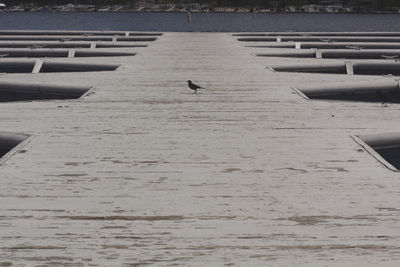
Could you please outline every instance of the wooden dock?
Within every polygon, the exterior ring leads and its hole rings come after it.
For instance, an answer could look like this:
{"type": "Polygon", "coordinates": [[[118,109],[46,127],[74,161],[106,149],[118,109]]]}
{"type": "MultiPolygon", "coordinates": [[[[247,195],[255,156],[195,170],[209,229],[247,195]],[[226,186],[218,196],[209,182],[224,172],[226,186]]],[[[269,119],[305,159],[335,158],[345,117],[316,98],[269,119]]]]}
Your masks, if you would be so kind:
{"type": "MultiPolygon", "coordinates": [[[[344,62],[340,59],[257,57],[253,53],[290,50],[286,48],[254,48],[227,33],[165,33],[147,47],[112,48],[112,51],[133,52],[136,56],[79,58],[53,58],[45,61],[122,65],[115,71],[21,74],[0,74],[1,81],[94,87],[90,94],[77,100],[0,103],[0,119],[3,131],[30,135],[29,141],[0,166],[0,266],[310,266],[396,266],[400,263],[399,230],[400,211],[399,173],[388,169],[353,140],[350,136],[400,131],[398,104],[389,104],[303,99],[291,87],[344,82],[380,82],[393,81],[393,77],[365,75],[319,74],[274,72],[267,69],[266,65],[326,62],[344,62]],[[195,94],[186,87],[187,79],[207,88],[195,94]]],[[[100,47],[97,51],[111,51],[100,47]]]]}

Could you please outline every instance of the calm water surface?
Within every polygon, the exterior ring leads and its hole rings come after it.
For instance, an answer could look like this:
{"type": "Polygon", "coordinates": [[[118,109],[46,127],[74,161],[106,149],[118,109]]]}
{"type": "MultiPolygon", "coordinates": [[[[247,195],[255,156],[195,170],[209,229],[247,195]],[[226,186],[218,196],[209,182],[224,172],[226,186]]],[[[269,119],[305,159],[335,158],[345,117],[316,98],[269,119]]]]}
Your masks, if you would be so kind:
{"type": "Polygon", "coordinates": [[[255,19],[250,13],[211,13],[207,15],[203,13],[192,13],[192,23],[187,23],[186,13],[164,12],[0,12],[0,29],[5,30],[9,29],[32,30],[101,30],[154,31],[187,31],[220,32],[261,31],[400,31],[400,14],[307,14],[301,13],[293,14],[256,14],[255,19]]]}

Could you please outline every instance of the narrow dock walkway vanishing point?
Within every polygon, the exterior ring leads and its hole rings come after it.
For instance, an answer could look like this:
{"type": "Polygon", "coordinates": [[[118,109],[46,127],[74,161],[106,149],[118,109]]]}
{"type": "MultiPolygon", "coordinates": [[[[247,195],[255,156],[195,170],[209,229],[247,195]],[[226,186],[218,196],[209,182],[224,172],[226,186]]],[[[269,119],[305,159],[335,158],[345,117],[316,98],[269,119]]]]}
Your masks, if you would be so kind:
{"type": "MultiPolygon", "coordinates": [[[[257,53],[282,53],[299,51],[271,42],[279,47],[260,47],[262,42],[240,42],[240,37],[225,33],[164,33],[153,41],[139,42],[148,46],[117,47],[135,42],[112,42],[116,47],[95,49],[95,51],[132,53],[127,56],[117,56],[45,58],[37,73],[0,73],[0,90],[8,86],[23,91],[31,85],[55,85],[44,90],[54,97],[54,90],[64,95],[73,92],[76,99],[0,102],[0,118],[5,140],[14,133],[13,142],[23,142],[2,158],[0,186],[0,266],[328,266],[397,266],[400,261],[399,232],[400,209],[399,174],[393,166],[372,150],[381,139],[373,134],[383,134],[382,140],[396,140],[396,134],[386,138],[386,134],[400,132],[400,106],[384,99],[367,101],[336,101],[332,92],[323,100],[311,99],[327,86],[355,90],[373,85],[366,94],[372,90],[390,99],[397,97],[396,67],[391,69],[394,73],[357,73],[357,67],[349,74],[349,68],[365,60],[353,59],[350,65],[342,58],[256,56],[257,53]],[[315,65],[322,64],[340,65],[335,71],[318,74],[314,67],[301,73],[297,71],[279,71],[273,66],[315,65]],[[206,88],[194,95],[185,83],[190,80],[206,88]],[[92,66],[120,66],[114,71],[93,71],[92,66]]],[[[36,60],[4,56],[0,63],[11,62],[5,69],[20,63],[30,71],[36,60]]],[[[29,45],[39,42],[41,47],[27,49],[50,49],[42,46],[55,41],[28,40],[29,45]]],[[[395,59],[367,59],[381,66],[395,59]]],[[[81,43],[90,48],[91,42],[67,40],[58,44],[81,43]]],[[[400,146],[389,142],[383,149],[400,146]]]]}

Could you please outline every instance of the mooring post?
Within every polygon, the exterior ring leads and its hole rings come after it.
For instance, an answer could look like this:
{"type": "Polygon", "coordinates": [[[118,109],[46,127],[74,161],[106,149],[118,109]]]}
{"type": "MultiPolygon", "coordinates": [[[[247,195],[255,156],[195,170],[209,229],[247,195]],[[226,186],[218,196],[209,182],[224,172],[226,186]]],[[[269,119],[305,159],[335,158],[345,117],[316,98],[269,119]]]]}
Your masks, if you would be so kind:
{"type": "Polygon", "coordinates": [[[254,8],[251,8],[250,11],[252,14],[253,19],[257,18],[256,17],[255,10],[254,8]]]}

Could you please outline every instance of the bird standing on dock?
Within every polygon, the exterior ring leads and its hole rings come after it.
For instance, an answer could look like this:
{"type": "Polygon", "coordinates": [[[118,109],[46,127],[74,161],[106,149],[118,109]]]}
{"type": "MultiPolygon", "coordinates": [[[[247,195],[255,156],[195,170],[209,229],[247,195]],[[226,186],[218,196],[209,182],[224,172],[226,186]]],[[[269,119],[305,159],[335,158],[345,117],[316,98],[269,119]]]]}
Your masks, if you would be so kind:
{"type": "Polygon", "coordinates": [[[193,90],[194,90],[195,95],[197,93],[197,89],[204,89],[204,88],[191,82],[190,80],[186,81],[188,82],[188,87],[193,90]]]}

